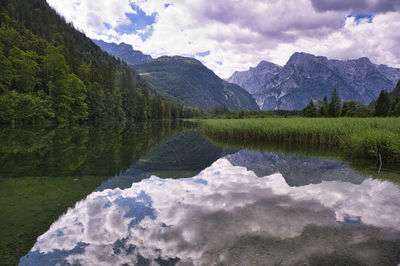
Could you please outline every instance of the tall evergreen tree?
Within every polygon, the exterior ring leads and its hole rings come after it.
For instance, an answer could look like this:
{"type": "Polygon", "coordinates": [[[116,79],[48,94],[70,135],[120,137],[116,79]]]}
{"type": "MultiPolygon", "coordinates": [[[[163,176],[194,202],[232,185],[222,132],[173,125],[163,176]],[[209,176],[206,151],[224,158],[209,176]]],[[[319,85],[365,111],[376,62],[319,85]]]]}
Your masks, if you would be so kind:
{"type": "Polygon", "coordinates": [[[322,101],[320,99],[318,102],[318,108],[317,115],[319,116],[326,117],[330,116],[328,114],[329,105],[328,100],[326,96],[325,95],[322,101]]]}
{"type": "Polygon", "coordinates": [[[52,102],[52,106],[54,110],[57,121],[63,123],[68,122],[72,111],[71,106],[73,99],[70,91],[67,85],[68,78],[68,74],[69,70],[64,57],[60,52],[60,49],[53,46],[49,46],[46,50],[46,55],[44,59],[44,69],[45,67],[47,85],[52,102]]]}
{"type": "Polygon", "coordinates": [[[333,92],[329,103],[328,114],[331,117],[338,117],[340,116],[341,102],[339,95],[336,89],[336,87],[333,92]]]}
{"type": "Polygon", "coordinates": [[[75,75],[73,74],[69,74],[68,77],[67,81],[68,85],[67,84],[69,91],[70,91],[72,100],[71,105],[71,113],[70,118],[69,120],[74,122],[77,121],[82,121],[87,119],[88,115],[88,108],[86,102],[85,103],[86,97],[86,87],[82,81],[75,75]]]}
{"type": "Polygon", "coordinates": [[[99,83],[95,82],[90,84],[88,88],[87,93],[86,103],[88,107],[89,117],[89,119],[95,120],[99,119],[104,116],[105,112],[105,107],[104,103],[105,101],[104,99],[105,97],[103,89],[99,83]]]}
{"type": "Polygon", "coordinates": [[[378,98],[376,102],[375,111],[375,116],[380,116],[382,117],[387,116],[389,111],[391,102],[388,93],[383,89],[382,89],[378,98]]]}

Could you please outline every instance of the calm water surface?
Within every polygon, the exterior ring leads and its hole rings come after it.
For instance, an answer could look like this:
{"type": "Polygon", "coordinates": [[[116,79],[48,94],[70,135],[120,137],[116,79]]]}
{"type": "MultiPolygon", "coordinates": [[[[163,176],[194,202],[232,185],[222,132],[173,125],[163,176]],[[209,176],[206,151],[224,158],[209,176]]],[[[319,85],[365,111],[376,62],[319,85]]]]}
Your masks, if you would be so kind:
{"type": "MultiPolygon", "coordinates": [[[[10,213],[20,207],[24,213],[9,219],[2,227],[2,248],[20,247],[25,237],[32,239],[28,248],[13,256],[20,265],[270,265],[330,265],[398,265],[400,261],[400,190],[398,184],[388,180],[400,180],[399,170],[383,170],[379,175],[373,162],[370,171],[364,167],[350,167],[348,163],[314,154],[261,151],[228,148],[212,144],[197,131],[179,124],[124,128],[88,128],[79,147],[54,142],[61,133],[53,132],[50,137],[42,132],[36,138],[40,143],[26,151],[25,142],[17,141],[6,150],[2,149],[2,185],[17,186],[16,193],[34,193],[29,202],[19,202],[11,196],[2,196],[2,202],[13,206],[4,209],[10,213]],[[66,203],[59,199],[60,195],[65,199],[66,190],[75,195],[66,203]],[[56,206],[36,207],[47,203],[48,199],[58,202],[56,206]],[[38,228],[37,224],[43,222],[42,230],[27,231],[26,227],[38,228]],[[43,190],[38,192],[28,185],[39,183],[43,190]],[[47,141],[41,139],[49,137],[54,148],[46,149],[47,141]],[[42,220],[33,223],[26,220],[34,220],[37,214],[42,220]]],[[[2,139],[7,138],[9,144],[16,134],[3,131],[2,139]]],[[[2,257],[12,261],[11,250],[2,257]]]]}

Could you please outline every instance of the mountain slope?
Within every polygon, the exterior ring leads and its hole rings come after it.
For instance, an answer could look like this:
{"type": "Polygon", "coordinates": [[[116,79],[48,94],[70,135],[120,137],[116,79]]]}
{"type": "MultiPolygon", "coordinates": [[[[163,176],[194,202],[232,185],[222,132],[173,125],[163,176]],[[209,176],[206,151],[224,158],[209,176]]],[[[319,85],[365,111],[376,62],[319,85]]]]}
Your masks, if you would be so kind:
{"type": "Polygon", "coordinates": [[[252,92],[253,96],[262,110],[287,109],[285,110],[301,109],[312,100],[322,99],[325,96],[330,96],[334,88],[337,89],[342,100],[356,100],[368,104],[378,96],[382,88],[391,91],[400,78],[400,69],[392,68],[382,65],[376,65],[370,62],[369,58],[363,58],[343,61],[339,60],[329,60],[325,57],[312,55],[305,53],[294,53],[284,67],[277,71],[275,67],[275,75],[264,75],[262,81],[263,84],[257,88],[252,81],[257,77],[254,73],[260,72],[258,65],[255,69],[251,69],[240,74],[243,78],[238,80],[239,75],[235,74],[229,79],[238,84],[242,84],[245,89],[252,92]]]}
{"type": "Polygon", "coordinates": [[[221,79],[199,61],[191,58],[176,56],[171,57],[163,56],[145,64],[134,66],[134,69],[152,85],[157,90],[165,95],[171,100],[176,102],[198,107],[204,109],[210,108],[216,106],[226,105],[229,109],[236,110],[242,109],[253,110],[260,110],[254,100],[248,92],[237,85],[229,83],[221,79]]]}
{"type": "Polygon", "coordinates": [[[152,60],[152,56],[144,54],[140,51],[136,50],[135,51],[131,45],[124,43],[118,44],[105,42],[101,40],[97,40],[93,39],[92,41],[97,45],[104,51],[105,51],[111,55],[120,58],[130,65],[134,65],[146,63],[152,60]]]}

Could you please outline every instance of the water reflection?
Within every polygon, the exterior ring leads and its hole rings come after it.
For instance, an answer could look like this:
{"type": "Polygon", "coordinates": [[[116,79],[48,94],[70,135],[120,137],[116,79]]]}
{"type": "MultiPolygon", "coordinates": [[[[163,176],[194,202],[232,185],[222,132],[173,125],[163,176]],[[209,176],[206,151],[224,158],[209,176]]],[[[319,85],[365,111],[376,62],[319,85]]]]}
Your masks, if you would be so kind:
{"type": "Polygon", "coordinates": [[[237,152],[231,149],[226,149],[213,145],[201,136],[199,131],[190,131],[173,135],[159,144],[153,147],[143,156],[129,169],[125,172],[103,183],[98,189],[100,191],[109,188],[130,188],[133,182],[137,182],[155,175],[161,178],[177,178],[190,177],[196,175],[215,161],[227,154],[237,152]]]}
{"type": "Polygon", "coordinates": [[[227,158],[233,165],[244,166],[249,170],[254,171],[259,177],[264,176],[279,172],[284,176],[286,182],[290,186],[302,186],[310,184],[317,184],[326,181],[343,181],[358,184],[362,183],[365,177],[359,174],[349,167],[347,163],[335,160],[318,158],[312,158],[304,156],[292,155],[284,155],[280,153],[266,152],[258,152],[243,150],[227,157],[227,158]]]}
{"type": "MultiPolygon", "coordinates": [[[[99,125],[61,126],[54,128],[12,128],[0,127],[0,265],[15,265],[23,255],[27,253],[33,246],[37,237],[47,231],[50,225],[78,201],[84,198],[106,180],[127,170],[153,146],[161,142],[170,135],[187,130],[192,130],[192,126],[176,121],[172,123],[140,123],[132,125],[99,125]]],[[[130,187],[132,181],[126,186],[130,187]]]]}
{"type": "MultiPolygon", "coordinates": [[[[75,264],[90,265],[144,265],[155,264],[166,265],[257,264],[292,264],[307,263],[324,264],[331,262],[342,264],[396,265],[400,262],[398,251],[400,247],[400,189],[391,182],[363,178],[343,164],[338,162],[265,153],[241,151],[217,160],[211,165],[192,178],[162,179],[153,175],[149,178],[122,189],[114,185],[92,193],[56,221],[46,233],[39,237],[31,251],[19,261],[21,265],[75,264]],[[296,171],[300,177],[300,181],[295,180],[296,171]]],[[[131,170],[131,174],[150,174],[143,169],[131,170]]]]}
{"type": "Polygon", "coordinates": [[[173,123],[143,123],[127,125],[66,126],[60,126],[56,128],[39,129],[29,128],[14,129],[10,128],[0,128],[0,177],[52,176],[56,177],[65,176],[94,175],[112,176],[126,170],[153,145],[158,143],[166,137],[180,131],[187,126],[179,122],[173,123]]]}

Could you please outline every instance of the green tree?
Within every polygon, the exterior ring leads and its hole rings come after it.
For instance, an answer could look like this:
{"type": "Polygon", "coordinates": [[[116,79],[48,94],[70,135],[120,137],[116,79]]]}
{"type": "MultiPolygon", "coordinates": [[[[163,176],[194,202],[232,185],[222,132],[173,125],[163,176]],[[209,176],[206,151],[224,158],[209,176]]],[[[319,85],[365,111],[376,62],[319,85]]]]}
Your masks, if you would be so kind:
{"type": "Polygon", "coordinates": [[[4,55],[4,46],[1,42],[0,45],[0,93],[8,91],[11,85],[12,69],[11,63],[8,58],[4,55]]]}
{"type": "Polygon", "coordinates": [[[17,103],[18,93],[15,91],[11,91],[7,93],[0,95],[0,121],[4,123],[8,123],[16,120],[17,118],[17,103]]]}
{"type": "Polygon", "coordinates": [[[345,116],[352,117],[356,116],[356,102],[354,101],[344,101],[342,105],[341,114],[341,116],[345,116]]]}
{"type": "Polygon", "coordinates": [[[368,117],[373,115],[373,112],[371,112],[371,109],[365,106],[360,102],[356,101],[344,101],[342,105],[341,114],[341,116],[354,117],[368,117]]]}
{"type": "Polygon", "coordinates": [[[59,47],[49,46],[46,50],[46,55],[44,58],[44,65],[47,81],[47,86],[49,90],[49,94],[52,100],[52,106],[54,110],[56,120],[61,123],[85,120],[88,116],[87,109],[87,104],[85,103],[86,95],[86,88],[83,82],[74,74],[69,74],[70,70],[66,62],[65,58],[61,53],[63,47],[59,47]]]}
{"type": "Polygon", "coordinates": [[[71,106],[70,122],[71,121],[79,121],[86,120],[88,117],[88,109],[87,105],[85,101],[86,97],[86,88],[84,84],[77,76],[73,74],[69,74],[67,82],[68,82],[68,89],[72,99],[71,106]]]}
{"type": "Polygon", "coordinates": [[[398,99],[395,99],[395,101],[393,101],[391,110],[390,111],[390,115],[393,116],[400,116],[400,98],[396,98],[398,99]]]}
{"type": "Polygon", "coordinates": [[[18,92],[29,93],[33,92],[38,81],[36,76],[39,72],[39,66],[35,61],[38,57],[36,53],[32,51],[25,52],[20,49],[14,46],[9,52],[9,60],[13,68],[12,79],[12,85],[13,89],[17,90],[18,92]]]}
{"type": "Polygon", "coordinates": [[[53,118],[54,114],[52,111],[49,101],[42,99],[39,97],[27,94],[21,94],[13,90],[5,94],[0,95],[0,122],[5,123],[13,123],[17,122],[28,123],[33,123],[42,122],[53,118]]]}
{"type": "Polygon", "coordinates": [[[49,94],[52,100],[52,106],[55,113],[55,117],[58,122],[63,123],[68,122],[72,111],[71,106],[73,99],[70,91],[68,87],[68,75],[69,69],[66,63],[64,56],[60,53],[61,47],[57,48],[53,46],[49,46],[45,51],[46,55],[44,58],[44,66],[46,74],[47,87],[49,91],[49,94]]]}
{"type": "Polygon", "coordinates": [[[328,112],[329,106],[328,100],[326,96],[324,96],[323,100],[318,100],[317,108],[318,110],[317,112],[318,116],[327,117],[329,116],[328,112]]]}
{"type": "Polygon", "coordinates": [[[338,93],[336,89],[337,88],[335,88],[332,94],[329,104],[328,111],[328,115],[331,117],[339,117],[340,115],[341,101],[338,93]]]}
{"type": "Polygon", "coordinates": [[[153,117],[155,119],[162,119],[162,100],[160,96],[153,96],[151,104],[152,108],[151,106],[153,117]]]}
{"type": "Polygon", "coordinates": [[[92,119],[98,119],[104,116],[105,111],[104,100],[104,96],[105,98],[104,92],[101,86],[98,82],[94,82],[88,87],[87,94],[86,103],[88,108],[89,118],[92,119]]]}
{"type": "Polygon", "coordinates": [[[313,102],[312,99],[309,104],[302,110],[303,116],[308,117],[316,117],[317,115],[317,111],[316,107],[313,102]]]}
{"type": "Polygon", "coordinates": [[[378,98],[376,102],[375,111],[375,116],[380,116],[382,117],[387,116],[389,111],[391,102],[389,96],[387,92],[382,89],[378,98]]]}

